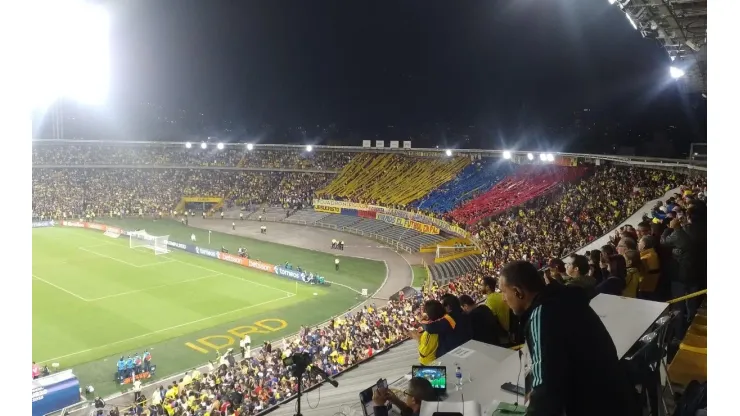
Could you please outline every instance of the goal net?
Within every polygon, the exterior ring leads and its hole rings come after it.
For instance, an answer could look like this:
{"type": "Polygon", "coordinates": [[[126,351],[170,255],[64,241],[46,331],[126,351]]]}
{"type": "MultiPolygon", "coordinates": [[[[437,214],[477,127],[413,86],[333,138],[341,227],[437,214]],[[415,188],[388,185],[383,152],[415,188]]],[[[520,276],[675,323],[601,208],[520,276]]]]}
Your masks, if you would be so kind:
{"type": "Polygon", "coordinates": [[[460,245],[456,246],[437,246],[436,253],[436,258],[442,258],[451,256],[457,254],[476,250],[476,247],[472,245],[460,245]]]}
{"type": "Polygon", "coordinates": [[[129,233],[130,241],[130,248],[137,248],[141,247],[153,249],[155,255],[165,254],[169,252],[168,246],[167,244],[169,236],[154,236],[146,232],[146,230],[141,230],[129,233]]]}

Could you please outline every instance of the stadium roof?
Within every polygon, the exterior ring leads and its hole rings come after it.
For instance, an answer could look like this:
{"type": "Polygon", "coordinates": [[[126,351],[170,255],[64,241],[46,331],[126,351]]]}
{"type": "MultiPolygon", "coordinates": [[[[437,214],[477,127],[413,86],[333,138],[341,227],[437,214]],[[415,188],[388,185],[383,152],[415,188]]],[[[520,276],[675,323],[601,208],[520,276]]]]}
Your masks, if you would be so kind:
{"type": "Polygon", "coordinates": [[[707,88],[706,71],[707,47],[707,0],[607,0],[611,3],[616,3],[626,14],[631,23],[640,31],[643,37],[656,40],[665,48],[674,66],[685,72],[681,80],[685,87],[687,92],[706,94],[707,88]]]}

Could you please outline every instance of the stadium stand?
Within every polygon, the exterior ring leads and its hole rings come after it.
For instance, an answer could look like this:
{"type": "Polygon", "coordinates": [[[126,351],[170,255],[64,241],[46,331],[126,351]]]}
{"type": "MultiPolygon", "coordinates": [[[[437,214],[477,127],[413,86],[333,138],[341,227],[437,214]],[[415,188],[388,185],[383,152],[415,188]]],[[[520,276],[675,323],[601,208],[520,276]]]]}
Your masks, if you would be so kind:
{"type": "Polygon", "coordinates": [[[226,144],[223,149],[218,149],[216,143],[210,143],[207,149],[201,149],[199,143],[194,143],[191,148],[186,148],[183,143],[127,143],[60,141],[34,141],[32,149],[32,162],[34,166],[83,166],[106,165],[226,167],[336,171],[345,166],[355,153],[321,149],[307,153],[302,147],[292,146],[276,146],[268,148],[257,147],[249,152],[244,144],[226,144]]]}
{"type": "Polygon", "coordinates": [[[506,161],[490,159],[485,159],[471,163],[452,180],[435,189],[427,195],[409,205],[425,212],[432,212],[438,214],[444,214],[451,211],[456,207],[474,198],[479,194],[485,192],[514,171],[515,165],[506,161]]]}
{"type": "Polygon", "coordinates": [[[414,157],[401,154],[360,154],[351,160],[331,183],[317,194],[333,199],[345,199],[364,202],[372,202],[389,205],[403,206],[426,195],[431,190],[446,182],[451,180],[466,166],[470,163],[470,159],[466,157],[440,158],[414,157]]]}
{"type": "MultiPolygon", "coordinates": [[[[706,247],[706,229],[702,244],[701,231],[692,226],[707,211],[697,211],[705,202],[706,180],[689,180],[684,174],[628,167],[601,166],[586,175],[582,168],[519,168],[516,173],[456,210],[482,247],[483,255],[466,257],[430,266],[435,283],[424,293],[380,306],[367,305],[359,312],[335,319],[327,326],[307,329],[275,348],[255,349],[248,361],[213,369],[206,373],[190,373],[178,382],[181,390],[195,390],[197,399],[177,405],[187,408],[193,405],[211,410],[240,407],[240,415],[257,415],[295,395],[298,380],[292,379],[281,361],[282,350],[320,350],[315,364],[334,376],[407,339],[407,330],[416,323],[412,312],[426,299],[439,298],[446,293],[471,295],[475,300],[483,300],[482,276],[495,275],[504,263],[525,258],[541,268],[553,257],[562,257],[605,234],[648,201],[681,184],[690,183],[690,188],[664,204],[676,208],[674,215],[656,208],[653,223],[660,229],[683,222],[693,243],[688,254],[668,251],[666,262],[678,264],[685,254],[697,259],[706,247]],[[269,381],[263,376],[269,372],[275,377],[269,381]]],[[[310,195],[330,179],[326,174],[272,172],[259,174],[213,170],[54,168],[33,168],[33,210],[57,217],[61,212],[78,214],[142,208],[149,212],[175,207],[183,195],[221,196],[236,204],[249,205],[249,219],[260,216],[393,237],[402,242],[423,245],[443,241],[448,237],[424,234],[371,219],[284,208],[284,204],[310,199],[310,195]],[[275,203],[282,208],[268,207],[275,203]]],[[[468,165],[466,160],[426,160],[396,155],[359,155],[346,166],[338,178],[323,190],[334,189],[333,196],[397,205],[408,204],[403,193],[421,188],[420,195],[448,181],[468,165]],[[383,186],[366,191],[359,167],[366,167],[383,186]],[[377,179],[390,166],[387,181],[377,179]],[[409,184],[399,185],[410,178],[409,184]]],[[[60,157],[82,158],[80,164],[102,163],[105,157],[75,148],[58,156],[40,151],[33,159],[51,166],[60,157]]],[[[702,340],[687,338],[706,335],[705,308],[684,340],[700,350],[702,340]]],[[[175,407],[178,399],[166,395],[169,387],[147,398],[157,411],[175,407]]],[[[165,158],[142,159],[157,163],[200,163],[163,153],[165,158]]],[[[295,156],[269,155],[273,163],[296,166],[295,156]]],[[[125,150],[109,157],[120,160],[134,160],[138,151],[125,150]]],[[[303,381],[307,387],[322,383],[318,376],[308,374],[303,381]]],[[[673,282],[671,272],[679,269],[665,267],[664,277],[673,282]]],[[[224,156],[224,163],[242,163],[233,156],[224,156]]],[[[706,286],[706,276],[696,287],[706,286]]],[[[707,270],[698,268],[695,278],[707,270]]],[[[696,377],[694,373],[684,376],[686,380],[696,377]]],[[[685,307],[680,301],[675,308],[685,307]]],[[[68,161],[59,164],[76,165],[68,161]]]]}
{"type": "Polygon", "coordinates": [[[586,174],[586,169],[577,167],[545,166],[520,166],[514,174],[502,180],[487,192],[452,211],[451,215],[458,223],[473,224],[480,220],[500,213],[510,208],[524,203],[551,190],[559,183],[570,182],[586,174]]]}

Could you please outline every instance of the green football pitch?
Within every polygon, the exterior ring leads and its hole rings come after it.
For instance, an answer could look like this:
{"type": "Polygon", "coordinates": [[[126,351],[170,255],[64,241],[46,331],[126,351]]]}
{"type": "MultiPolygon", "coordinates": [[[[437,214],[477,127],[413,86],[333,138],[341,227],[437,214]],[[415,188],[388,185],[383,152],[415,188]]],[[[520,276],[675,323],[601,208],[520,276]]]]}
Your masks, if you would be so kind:
{"type": "Polygon", "coordinates": [[[100,394],[109,394],[123,389],[112,380],[119,356],[149,350],[157,367],[157,377],[168,376],[204,363],[229,348],[237,350],[239,339],[249,332],[254,346],[265,340],[276,340],[296,332],[301,325],[315,325],[346,311],[361,301],[356,292],[366,288],[371,294],[381,285],[386,275],[385,265],[381,262],[348,257],[341,260],[341,271],[335,272],[333,264],[334,255],[214,232],[208,245],[208,231],[184,226],[172,221],[128,220],[110,223],[125,229],[145,229],[152,235],[169,235],[173,241],[189,242],[191,232],[196,234],[198,246],[218,249],[224,246],[235,252],[237,247],[246,245],[252,258],[281,265],[288,261],[295,266],[320,274],[336,284],[326,287],[307,285],[260,271],[176,250],[156,257],[150,248],[130,249],[128,237],[110,238],[99,231],[59,227],[33,229],[32,297],[33,301],[33,358],[38,363],[59,363],[60,368],[73,368],[83,385],[93,385],[100,394]]]}

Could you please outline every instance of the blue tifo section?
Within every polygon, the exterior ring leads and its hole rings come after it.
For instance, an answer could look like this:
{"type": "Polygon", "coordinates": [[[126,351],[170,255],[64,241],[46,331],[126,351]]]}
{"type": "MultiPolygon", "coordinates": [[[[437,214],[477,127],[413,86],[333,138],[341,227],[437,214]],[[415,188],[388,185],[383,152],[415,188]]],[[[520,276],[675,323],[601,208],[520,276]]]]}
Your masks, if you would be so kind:
{"type": "Polygon", "coordinates": [[[504,160],[482,159],[469,165],[454,179],[442,185],[423,198],[412,203],[411,207],[442,214],[451,211],[459,205],[488,190],[514,171],[516,165],[504,160]]]}

